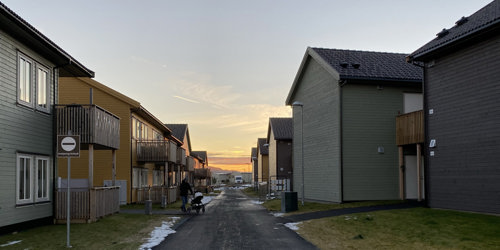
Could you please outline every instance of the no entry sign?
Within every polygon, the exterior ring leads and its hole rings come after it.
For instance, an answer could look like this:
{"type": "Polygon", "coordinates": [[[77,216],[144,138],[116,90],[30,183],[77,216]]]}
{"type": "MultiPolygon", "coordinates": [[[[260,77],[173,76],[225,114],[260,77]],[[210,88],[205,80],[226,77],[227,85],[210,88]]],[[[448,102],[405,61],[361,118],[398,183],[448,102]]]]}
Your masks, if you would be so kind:
{"type": "Polygon", "coordinates": [[[57,156],[60,157],[79,157],[80,155],[80,136],[78,135],[58,135],[57,138],[57,156]]]}

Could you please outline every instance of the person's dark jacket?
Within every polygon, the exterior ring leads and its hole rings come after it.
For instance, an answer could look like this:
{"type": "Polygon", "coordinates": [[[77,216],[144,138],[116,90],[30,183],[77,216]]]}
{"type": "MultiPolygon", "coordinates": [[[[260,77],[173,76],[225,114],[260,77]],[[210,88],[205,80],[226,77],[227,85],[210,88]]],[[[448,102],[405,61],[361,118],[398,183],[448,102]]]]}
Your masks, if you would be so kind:
{"type": "Polygon", "coordinates": [[[187,196],[188,194],[188,190],[192,195],[193,193],[193,192],[190,185],[185,181],[183,180],[180,186],[180,196],[187,196]]]}

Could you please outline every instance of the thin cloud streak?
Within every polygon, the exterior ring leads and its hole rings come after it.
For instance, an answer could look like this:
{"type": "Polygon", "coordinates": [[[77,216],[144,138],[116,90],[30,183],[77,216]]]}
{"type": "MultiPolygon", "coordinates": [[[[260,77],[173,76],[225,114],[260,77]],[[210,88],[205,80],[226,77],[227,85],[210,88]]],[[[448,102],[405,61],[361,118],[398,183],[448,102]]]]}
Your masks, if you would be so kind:
{"type": "Polygon", "coordinates": [[[188,102],[193,103],[199,104],[200,102],[190,99],[176,95],[172,97],[177,98],[188,102]]]}

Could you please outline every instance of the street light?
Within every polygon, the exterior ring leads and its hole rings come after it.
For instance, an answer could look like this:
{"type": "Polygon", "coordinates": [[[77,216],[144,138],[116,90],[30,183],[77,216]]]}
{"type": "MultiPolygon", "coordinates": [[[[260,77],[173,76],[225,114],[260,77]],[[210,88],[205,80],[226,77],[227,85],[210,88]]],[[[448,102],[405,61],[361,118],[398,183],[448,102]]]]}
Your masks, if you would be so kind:
{"type": "Polygon", "coordinates": [[[302,179],[301,187],[302,191],[301,200],[302,206],[304,206],[304,196],[305,198],[304,191],[304,151],[303,132],[304,132],[303,125],[303,103],[298,101],[296,101],[292,103],[293,108],[294,107],[301,107],[301,162],[302,160],[301,169],[302,175],[301,179],[302,179]]]}

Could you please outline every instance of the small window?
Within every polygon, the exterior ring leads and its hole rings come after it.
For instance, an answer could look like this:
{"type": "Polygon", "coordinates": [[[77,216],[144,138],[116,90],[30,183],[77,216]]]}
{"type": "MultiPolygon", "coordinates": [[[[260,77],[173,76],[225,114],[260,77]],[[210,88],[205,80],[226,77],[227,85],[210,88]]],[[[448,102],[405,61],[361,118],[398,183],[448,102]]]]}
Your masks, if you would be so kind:
{"type": "Polygon", "coordinates": [[[18,76],[18,101],[23,104],[28,106],[32,106],[32,83],[33,79],[32,78],[33,72],[32,68],[34,63],[29,59],[23,55],[19,55],[18,76]]]}
{"type": "Polygon", "coordinates": [[[141,173],[141,187],[148,187],[148,169],[140,169],[142,170],[141,173]]]}
{"type": "Polygon", "coordinates": [[[132,181],[133,188],[139,188],[140,186],[140,169],[138,168],[133,168],[133,172],[132,181]]]}
{"type": "Polygon", "coordinates": [[[17,200],[17,204],[24,204],[32,202],[32,187],[31,185],[33,181],[32,174],[32,156],[28,155],[20,154],[17,157],[17,196],[16,194],[17,200]]]}
{"type": "Polygon", "coordinates": [[[36,84],[37,84],[36,88],[37,94],[37,106],[36,104],[37,109],[44,110],[42,111],[48,112],[49,110],[49,86],[49,74],[47,69],[43,67],[39,66],[37,68],[37,79],[36,84]]]}
{"type": "Polygon", "coordinates": [[[36,200],[37,202],[44,201],[48,201],[49,199],[49,184],[50,176],[49,159],[46,157],[36,157],[36,164],[35,169],[37,186],[36,184],[36,200]]]}

